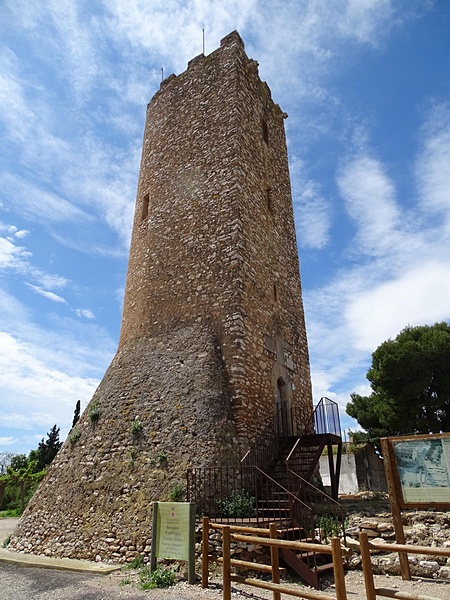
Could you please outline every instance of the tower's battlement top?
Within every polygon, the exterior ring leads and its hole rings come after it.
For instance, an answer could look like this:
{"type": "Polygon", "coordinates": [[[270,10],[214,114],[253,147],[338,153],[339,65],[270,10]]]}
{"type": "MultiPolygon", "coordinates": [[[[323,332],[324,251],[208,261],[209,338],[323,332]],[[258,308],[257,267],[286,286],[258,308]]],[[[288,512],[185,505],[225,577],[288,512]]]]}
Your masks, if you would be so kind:
{"type": "MultiPolygon", "coordinates": [[[[210,60],[225,50],[235,47],[245,55],[245,45],[238,31],[234,30],[223,38],[220,40],[220,47],[216,49],[208,55],[202,53],[189,60],[186,72],[195,67],[202,64],[206,59],[210,60]]],[[[179,77],[179,75],[171,74],[160,83],[160,90],[165,89],[167,85],[171,83],[179,77]]],[[[257,70],[258,64],[256,61],[247,58],[248,62],[257,70]]]]}

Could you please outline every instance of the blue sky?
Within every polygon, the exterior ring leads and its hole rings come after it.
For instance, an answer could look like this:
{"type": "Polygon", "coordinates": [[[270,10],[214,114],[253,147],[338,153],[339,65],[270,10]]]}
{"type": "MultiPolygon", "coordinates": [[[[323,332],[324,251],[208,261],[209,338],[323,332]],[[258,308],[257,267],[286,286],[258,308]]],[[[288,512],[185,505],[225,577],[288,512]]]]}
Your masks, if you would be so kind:
{"type": "Polygon", "coordinates": [[[260,63],[260,75],[270,85],[273,97],[289,115],[286,125],[315,402],[325,395],[339,402],[343,429],[356,429],[356,423],[344,414],[351,392],[370,392],[365,376],[375,347],[407,326],[450,320],[450,3],[446,0],[153,0],[0,0],[0,452],[29,452],[56,422],[64,439],[70,427],[77,399],[84,409],[116,351],[137,182],[146,104],[159,87],[162,66],[165,76],[186,70],[188,60],[202,52],[202,27],[207,55],[219,46],[221,37],[237,28],[245,42],[247,54],[260,63]]]}

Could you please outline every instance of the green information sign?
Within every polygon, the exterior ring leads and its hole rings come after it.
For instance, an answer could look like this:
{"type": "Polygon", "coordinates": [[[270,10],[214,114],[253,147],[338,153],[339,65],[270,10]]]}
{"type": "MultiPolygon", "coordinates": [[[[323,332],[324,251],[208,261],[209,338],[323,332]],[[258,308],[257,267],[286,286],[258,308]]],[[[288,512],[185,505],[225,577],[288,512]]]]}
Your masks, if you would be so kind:
{"type": "Polygon", "coordinates": [[[189,561],[189,583],[195,583],[195,504],[191,503],[163,502],[157,502],[153,504],[153,524],[151,558],[151,570],[156,569],[156,558],[184,560],[189,561]]]}

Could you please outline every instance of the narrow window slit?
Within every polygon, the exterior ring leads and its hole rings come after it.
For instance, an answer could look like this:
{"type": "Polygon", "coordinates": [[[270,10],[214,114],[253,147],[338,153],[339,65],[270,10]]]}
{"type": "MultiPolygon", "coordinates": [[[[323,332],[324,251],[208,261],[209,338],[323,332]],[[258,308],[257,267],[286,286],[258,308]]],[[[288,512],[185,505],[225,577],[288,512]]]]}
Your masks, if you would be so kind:
{"type": "Polygon", "coordinates": [[[141,221],[145,220],[148,216],[149,208],[149,195],[148,193],[144,196],[142,206],[141,221]]]}

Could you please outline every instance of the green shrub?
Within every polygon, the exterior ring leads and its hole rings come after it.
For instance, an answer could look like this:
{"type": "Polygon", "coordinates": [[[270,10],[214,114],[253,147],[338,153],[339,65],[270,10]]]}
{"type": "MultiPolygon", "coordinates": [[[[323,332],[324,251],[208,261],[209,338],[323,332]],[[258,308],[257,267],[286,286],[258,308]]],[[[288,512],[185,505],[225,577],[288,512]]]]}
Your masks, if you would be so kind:
{"type": "Polygon", "coordinates": [[[175,483],[177,484],[174,484],[169,493],[169,497],[171,502],[181,502],[184,500],[185,494],[185,489],[183,485],[179,483],[175,483]]]}
{"type": "Polygon", "coordinates": [[[140,569],[145,566],[144,565],[144,559],[142,555],[138,555],[133,558],[133,560],[122,568],[123,570],[134,569],[140,569]]]}
{"type": "Polygon", "coordinates": [[[2,546],[3,548],[7,548],[7,546],[8,546],[10,542],[11,537],[10,535],[3,541],[2,546]]]}
{"type": "Polygon", "coordinates": [[[155,571],[150,571],[149,567],[144,567],[140,572],[140,577],[139,588],[143,590],[158,588],[164,588],[169,587],[175,584],[177,580],[176,574],[173,569],[165,569],[159,566],[155,571]]]}
{"type": "Polygon", "coordinates": [[[19,508],[14,508],[10,509],[7,509],[0,511],[0,518],[20,517],[22,513],[21,509],[19,508]]]}
{"type": "Polygon", "coordinates": [[[158,463],[162,466],[167,464],[167,455],[164,451],[160,451],[157,457],[157,459],[158,463]]]}
{"type": "Polygon", "coordinates": [[[69,441],[71,446],[75,445],[80,438],[81,436],[81,431],[78,429],[73,429],[69,434],[69,441]]]}
{"type": "Polygon", "coordinates": [[[315,516],[315,527],[320,529],[324,541],[327,542],[329,537],[333,537],[340,536],[343,530],[343,525],[340,520],[336,517],[328,514],[328,515],[315,516]]]}
{"type": "Polygon", "coordinates": [[[241,491],[233,491],[225,500],[219,500],[217,503],[222,517],[228,517],[239,518],[254,517],[256,514],[255,501],[255,497],[251,496],[245,489],[241,491]]]}
{"type": "Polygon", "coordinates": [[[141,434],[143,427],[142,423],[138,420],[134,419],[131,424],[130,427],[130,431],[133,435],[137,437],[141,434]]]}
{"type": "Polygon", "coordinates": [[[94,423],[98,421],[102,413],[102,411],[100,406],[96,401],[89,406],[88,415],[90,420],[94,423]]]}

